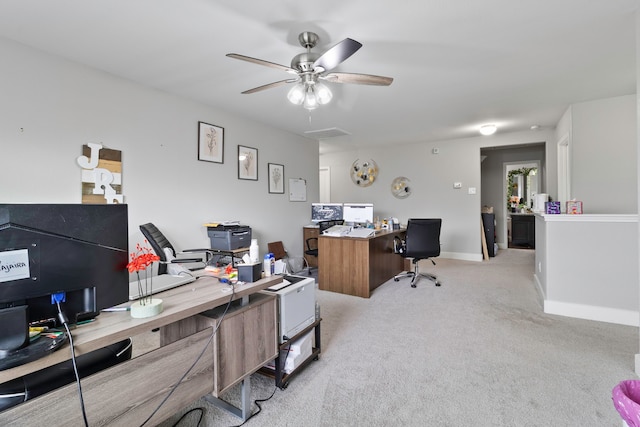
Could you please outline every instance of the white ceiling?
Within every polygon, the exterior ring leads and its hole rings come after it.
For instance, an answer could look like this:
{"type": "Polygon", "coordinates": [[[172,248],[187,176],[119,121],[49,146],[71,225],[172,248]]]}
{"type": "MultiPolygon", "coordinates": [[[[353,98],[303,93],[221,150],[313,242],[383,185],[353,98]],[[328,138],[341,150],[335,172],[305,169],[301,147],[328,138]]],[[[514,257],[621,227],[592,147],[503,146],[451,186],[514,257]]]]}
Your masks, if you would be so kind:
{"type": "MultiPolygon", "coordinates": [[[[0,35],[143,84],[186,97],[296,134],[337,127],[350,135],[321,141],[321,151],[394,143],[406,143],[476,136],[479,125],[489,122],[497,123],[501,132],[527,130],[532,124],[553,128],[570,103],[636,93],[635,52],[635,20],[636,0],[322,0],[317,2],[289,0],[4,0],[0,1],[0,35]],[[305,50],[296,42],[299,33],[310,29],[320,35],[320,53],[348,36],[364,44],[362,48],[333,71],[393,76],[395,82],[389,87],[332,84],[333,102],[310,113],[287,102],[288,85],[242,96],[244,90],[291,77],[282,71],[225,57],[225,53],[233,52],[289,66],[292,57],[305,50]]],[[[224,127],[212,116],[200,118],[224,127]]]]}

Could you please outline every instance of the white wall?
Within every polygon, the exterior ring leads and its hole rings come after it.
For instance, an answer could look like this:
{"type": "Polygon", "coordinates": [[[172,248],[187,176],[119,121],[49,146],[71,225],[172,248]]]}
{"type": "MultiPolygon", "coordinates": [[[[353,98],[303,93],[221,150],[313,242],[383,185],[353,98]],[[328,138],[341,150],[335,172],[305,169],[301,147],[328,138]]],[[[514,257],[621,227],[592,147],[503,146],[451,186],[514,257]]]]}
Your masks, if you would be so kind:
{"type": "Polygon", "coordinates": [[[572,143],[571,150],[571,197],[584,202],[583,209],[585,213],[638,213],[636,114],[636,95],[629,95],[574,104],[571,109],[572,143]]]}
{"type": "Polygon", "coordinates": [[[638,282],[639,272],[635,261],[638,256],[638,215],[585,215],[536,215],[536,234],[535,277],[537,286],[544,303],[544,312],[578,318],[638,326],[639,294],[638,282]]]}
{"type": "Polygon", "coordinates": [[[394,148],[377,148],[328,153],[320,156],[320,165],[331,167],[331,201],[336,202],[374,202],[375,214],[381,217],[396,216],[403,224],[410,217],[441,217],[443,221],[441,236],[442,256],[446,257],[480,261],[482,257],[480,218],[481,206],[481,182],[480,151],[482,147],[515,145],[552,140],[552,131],[530,131],[445,141],[390,146],[394,148]],[[352,163],[357,159],[370,159],[376,160],[380,170],[378,178],[370,187],[361,188],[352,183],[349,172],[352,163]],[[390,190],[391,181],[398,176],[406,176],[411,180],[413,192],[408,198],[400,200],[393,197],[390,190]],[[463,189],[453,189],[454,182],[462,182],[463,189]],[[469,187],[474,187],[478,192],[474,195],[468,194],[469,187]],[[440,154],[432,154],[432,148],[438,148],[440,154]]]}
{"type": "Polygon", "coordinates": [[[398,145],[387,148],[376,148],[327,153],[320,156],[320,166],[331,168],[331,201],[336,202],[374,202],[376,216],[398,216],[402,222],[411,217],[443,217],[443,228],[441,237],[443,256],[475,260],[481,260],[481,239],[479,223],[481,204],[481,183],[480,150],[485,147],[496,147],[545,142],[545,169],[541,187],[553,198],[557,198],[557,141],[567,132],[571,133],[572,196],[584,201],[585,213],[637,213],[638,204],[635,94],[576,104],[570,107],[559,123],[561,128],[557,133],[554,129],[503,134],[498,133],[490,137],[479,137],[445,141],[398,145]],[[371,187],[361,188],[352,183],[348,172],[355,159],[375,159],[380,169],[378,180],[371,187]],[[412,180],[413,194],[405,200],[394,199],[390,191],[390,185],[395,176],[405,176],[412,180]],[[464,187],[459,190],[453,190],[453,182],[461,182],[464,187]],[[468,195],[468,187],[476,187],[477,195],[468,195]],[[439,148],[439,154],[432,154],[432,148],[439,148]]]}
{"type": "Polygon", "coordinates": [[[268,241],[282,240],[292,255],[302,255],[302,226],[310,220],[310,202],[318,199],[318,142],[267,127],[194,102],[151,89],[32,49],[5,39],[0,39],[0,54],[3,64],[0,68],[0,203],[81,203],[81,171],[76,162],[83,144],[94,142],[123,152],[123,192],[129,208],[130,247],[143,240],[137,225],[153,221],[179,249],[210,247],[204,223],[219,220],[238,220],[251,227],[264,253],[268,241]],[[224,164],[197,161],[197,121],[203,121],[225,128],[224,164]],[[237,180],[237,148],[238,144],[258,148],[259,181],[237,180]],[[269,194],[266,174],[268,162],[285,165],[285,194],[269,194]],[[307,179],[307,202],[289,202],[287,180],[294,177],[307,179]]]}

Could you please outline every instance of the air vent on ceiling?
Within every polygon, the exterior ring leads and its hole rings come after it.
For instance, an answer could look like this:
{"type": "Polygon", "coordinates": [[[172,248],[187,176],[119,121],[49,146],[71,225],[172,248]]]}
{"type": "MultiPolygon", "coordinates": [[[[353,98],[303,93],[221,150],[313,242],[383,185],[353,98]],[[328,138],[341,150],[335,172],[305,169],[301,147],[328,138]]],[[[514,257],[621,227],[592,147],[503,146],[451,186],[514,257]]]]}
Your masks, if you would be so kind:
{"type": "Polygon", "coordinates": [[[331,128],[309,131],[305,131],[304,134],[309,137],[320,140],[348,135],[350,135],[349,133],[341,129],[333,127],[335,128],[331,128]]]}

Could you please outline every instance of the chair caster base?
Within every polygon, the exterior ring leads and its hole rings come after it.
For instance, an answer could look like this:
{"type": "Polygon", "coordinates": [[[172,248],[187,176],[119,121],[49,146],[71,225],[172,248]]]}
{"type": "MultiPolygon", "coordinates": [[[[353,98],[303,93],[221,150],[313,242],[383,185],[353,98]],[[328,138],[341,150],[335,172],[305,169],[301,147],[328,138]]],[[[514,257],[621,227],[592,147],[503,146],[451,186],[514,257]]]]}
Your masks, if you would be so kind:
{"type": "Polygon", "coordinates": [[[418,286],[416,284],[412,284],[411,286],[412,288],[416,288],[418,286]]]}

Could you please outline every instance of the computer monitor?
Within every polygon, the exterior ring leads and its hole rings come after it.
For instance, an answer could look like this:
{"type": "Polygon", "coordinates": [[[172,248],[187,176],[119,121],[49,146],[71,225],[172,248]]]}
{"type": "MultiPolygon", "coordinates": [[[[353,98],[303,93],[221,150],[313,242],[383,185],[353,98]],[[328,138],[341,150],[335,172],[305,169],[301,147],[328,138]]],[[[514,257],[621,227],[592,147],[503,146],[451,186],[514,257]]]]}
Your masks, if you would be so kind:
{"type": "Polygon", "coordinates": [[[330,220],[336,220],[343,219],[343,205],[340,203],[312,203],[311,210],[311,218],[312,222],[316,223],[321,221],[330,220]]]}
{"type": "MultiPolygon", "coordinates": [[[[28,332],[28,324],[46,320],[55,326],[60,326],[57,305],[51,301],[51,295],[63,292],[66,300],[60,304],[62,310],[71,323],[94,318],[102,309],[128,301],[129,281],[126,266],[128,262],[128,205],[54,204],[0,204],[0,319],[27,321],[25,328],[28,332]]],[[[7,348],[7,342],[2,340],[10,334],[4,329],[0,335],[0,357],[15,349],[7,348]]]]}
{"type": "Polygon", "coordinates": [[[369,223],[373,223],[374,219],[373,204],[369,203],[343,203],[343,218],[346,223],[360,224],[369,223]]]}

